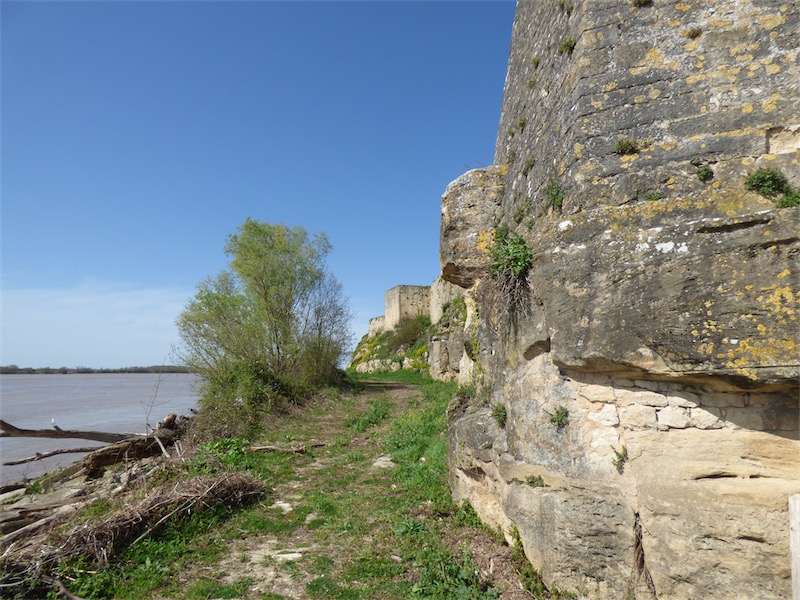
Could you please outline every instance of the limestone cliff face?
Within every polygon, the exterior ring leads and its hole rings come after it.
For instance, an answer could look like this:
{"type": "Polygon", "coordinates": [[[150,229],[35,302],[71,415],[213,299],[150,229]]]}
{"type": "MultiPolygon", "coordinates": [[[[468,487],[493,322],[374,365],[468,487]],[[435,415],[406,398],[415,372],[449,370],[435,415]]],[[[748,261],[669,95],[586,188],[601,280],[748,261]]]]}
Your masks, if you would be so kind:
{"type": "Polygon", "coordinates": [[[443,278],[466,289],[468,317],[456,336],[470,352],[460,358],[459,380],[478,383],[490,400],[452,409],[449,449],[453,495],[469,500],[483,519],[510,535],[517,527],[528,558],[550,584],[604,598],[786,598],[791,596],[788,496],[800,493],[799,303],[800,208],[776,209],[774,201],[744,188],[745,177],[759,166],[778,167],[796,187],[800,182],[800,13],[796,4],[764,0],[724,0],[683,3],[653,1],[638,7],[628,0],[518,1],[494,166],[466,174],[449,186],[443,198],[441,257],[443,278]],[[526,295],[519,306],[509,307],[490,292],[489,250],[500,225],[522,236],[533,251],[526,295]],[[494,404],[507,408],[504,428],[491,416],[494,404]]]}

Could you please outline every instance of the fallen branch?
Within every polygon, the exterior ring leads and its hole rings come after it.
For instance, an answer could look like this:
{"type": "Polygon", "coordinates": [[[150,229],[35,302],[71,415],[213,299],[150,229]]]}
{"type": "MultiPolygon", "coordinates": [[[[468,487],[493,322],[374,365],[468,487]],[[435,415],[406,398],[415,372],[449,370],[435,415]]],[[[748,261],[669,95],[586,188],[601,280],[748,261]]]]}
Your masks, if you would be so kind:
{"type": "Polygon", "coordinates": [[[250,452],[273,452],[289,454],[306,454],[310,448],[324,447],[324,444],[318,443],[316,444],[312,444],[287,448],[272,445],[256,446],[248,447],[246,450],[250,452]]]}
{"type": "Polygon", "coordinates": [[[35,455],[21,459],[2,463],[3,466],[10,466],[23,464],[40,460],[61,454],[91,452],[97,450],[97,445],[92,447],[85,447],[61,449],[41,453],[37,452],[35,455]]]}
{"type": "Polygon", "coordinates": [[[31,437],[60,439],[71,438],[83,439],[107,443],[115,443],[130,438],[134,434],[122,434],[106,432],[69,430],[62,430],[56,426],[52,429],[25,429],[17,427],[5,421],[0,420],[0,437],[31,437]]]}

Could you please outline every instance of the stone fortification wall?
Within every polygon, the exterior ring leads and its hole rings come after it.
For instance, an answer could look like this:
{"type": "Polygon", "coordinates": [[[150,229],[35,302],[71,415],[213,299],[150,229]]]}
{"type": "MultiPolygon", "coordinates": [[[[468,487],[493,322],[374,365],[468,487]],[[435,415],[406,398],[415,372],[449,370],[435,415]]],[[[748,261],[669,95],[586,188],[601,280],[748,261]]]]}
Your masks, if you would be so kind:
{"type": "Polygon", "coordinates": [[[392,331],[402,320],[414,318],[420,315],[428,315],[430,308],[430,286],[398,285],[385,292],[385,300],[384,327],[386,331],[392,331]]]}
{"type": "Polygon", "coordinates": [[[526,554],[548,584],[602,598],[791,598],[788,497],[800,493],[800,359],[798,335],[800,308],[800,208],[776,208],[774,200],[744,188],[745,177],[761,165],[779,168],[794,185],[800,185],[800,10],[796,4],[771,0],[663,1],[602,0],[519,2],[517,7],[494,167],[469,172],[449,185],[443,197],[440,260],[444,279],[465,289],[466,316],[432,356],[442,379],[449,374],[484,391],[450,411],[449,458],[454,496],[468,499],[482,518],[511,537],[516,527],[526,554]],[[523,295],[510,304],[508,296],[499,295],[490,268],[490,250],[499,226],[522,238],[532,252],[523,295]],[[697,176],[701,166],[710,168],[710,178],[697,176]]]}
{"type": "MultiPolygon", "coordinates": [[[[526,221],[547,211],[550,203],[545,187],[555,181],[564,193],[563,210],[566,214],[599,205],[621,205],[659,193],[673,199],[698,192],[707,186],[695,176],[698,166],[709,165],[717,177],[712,186],[724,180],[728,191],[757,163],[787,168],[796,185],[800,182],[796,152],[800,146],[800,98],[796,92],[800,66],[800,13],[795,4],[779,0],[702,0],[683,2],[654,0],[637,8],[630,0],[544,1],[521,0],[518,4],[494,163],[510,165],[503,210],[510,215],[516,212],[526,221]],[[616,152],[619,140],[633,141],[640,150],[623,154],[616,152]],[[566,50],[570,37],[575,48],[566,50]]],[[[723,205],[718,212],[727,214],[736,208],[723,205]]]]}
{"type": "Polygon", "coordinates": [[[376,336],[385,331],[385,316],[378,316],[380,317],[375,317],[369,320],[368,331],[368,337],[372,338],[376,336]]]}

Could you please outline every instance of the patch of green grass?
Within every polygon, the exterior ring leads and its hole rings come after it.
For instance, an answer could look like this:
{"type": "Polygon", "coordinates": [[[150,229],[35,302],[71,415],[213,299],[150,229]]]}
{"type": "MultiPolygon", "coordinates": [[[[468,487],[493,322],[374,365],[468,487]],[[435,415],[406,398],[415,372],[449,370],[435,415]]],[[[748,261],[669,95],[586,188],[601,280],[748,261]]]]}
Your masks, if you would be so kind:
{"type": "Polygon", "coordinates": [[[206,600],[211,598],[218,599],[235,599],[243,597],[254,581],[250,578],[244,578],[235,583],[229,584],[224,584],[212,579],[201,579],[189,586],[186,592],[185,597],[190,600],[206,600]]]}
{"type": "Polygon", "coordinates": [[[347,426],[351,432],[358,434],[365,432],[368,429],[379,424],[384,420],[389,417],[391,410],[391,403],[384,397],[370,401],[368,408],[361,413],[350,418],[347,422],[347,426]]]}
{"type": "Polygon", "coordinates": [[[536,85],[537,81],[537,77],[533,76],[528,80],[528,84],[529,89],[533,89],[536,85]]]}
{"type": "Polygon", "coordinates": [[[538,67],[540,63],[540,58],[537,54],[537,56],[535,56],[531,59],[531,63],[534,68],[538,68],[538,67]]]}
{"type": "Polygon", "coordinates": [[[666,198],[666,194],[660,191],[650,191],[645,196],[645,201],[655,201],[660,200],[666,198]]]}
{"type": "Polygon", "coordinates": [[[361,597],[358,590],[340,586],[328,576],[323,576],[309,582],[306,586],[306,592],[313,598],[321,598],[339,600],[355,600],[361,597]]]}

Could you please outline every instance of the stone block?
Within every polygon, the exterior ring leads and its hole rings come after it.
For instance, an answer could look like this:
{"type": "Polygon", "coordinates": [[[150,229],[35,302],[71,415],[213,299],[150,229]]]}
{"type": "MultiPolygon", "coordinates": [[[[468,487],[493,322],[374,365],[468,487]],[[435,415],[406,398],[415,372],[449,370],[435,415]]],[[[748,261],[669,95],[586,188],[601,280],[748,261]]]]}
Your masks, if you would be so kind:
{"type": "Polygon", "coordinates": [[[688,411],[684,408],[673,406],[666,406],[657,412],[658,425],[673,429],[686,429],[690,424],[690,417],[688,411]]]}
{"type": "Polygon", "coordinates": [[[653,407],[634,404],[626,406],[619,407],[619,416],[620,424],[624,427],[631,430],[638,430],[657,429],[657,424],[656,409],[653,407]]]}

